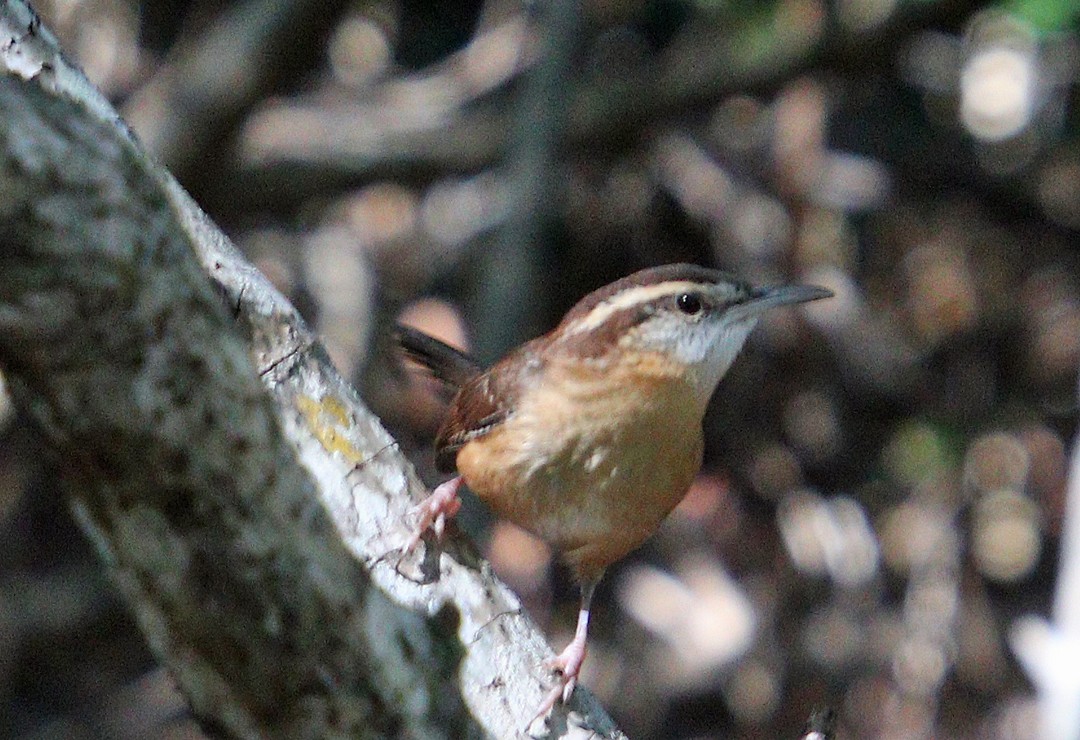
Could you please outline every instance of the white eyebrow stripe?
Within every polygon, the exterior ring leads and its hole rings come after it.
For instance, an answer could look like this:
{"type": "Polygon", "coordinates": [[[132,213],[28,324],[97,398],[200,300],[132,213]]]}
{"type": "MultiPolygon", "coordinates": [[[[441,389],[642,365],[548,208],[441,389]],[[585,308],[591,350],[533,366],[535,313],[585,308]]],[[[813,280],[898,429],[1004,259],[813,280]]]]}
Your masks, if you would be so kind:
{"type": "Polygon", "coordinates": [[[584,316],[571,323],[566,329],[567,335],[593,330],[599,327],[613,315],[627,308],[653,301],[664,296],[702,289],[702,284],[689,281],[668,281],[652,285],[638,286],[624,290],[599,304],[584,316]]]}

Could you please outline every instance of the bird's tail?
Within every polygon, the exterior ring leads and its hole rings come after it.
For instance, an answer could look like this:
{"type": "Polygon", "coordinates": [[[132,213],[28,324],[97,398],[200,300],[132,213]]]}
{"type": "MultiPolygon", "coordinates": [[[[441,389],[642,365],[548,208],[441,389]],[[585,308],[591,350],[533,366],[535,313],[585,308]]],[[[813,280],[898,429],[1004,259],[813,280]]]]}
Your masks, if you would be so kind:
{"type": "Polygon", "coordinates": [[[406,355],[430,371],[434,377],[452,386],[459,388],[482,372],[482,367],[474,360],[462,352],[422,332],[407,326],[399,325],[397,329],[397,341],[406,355]]]}

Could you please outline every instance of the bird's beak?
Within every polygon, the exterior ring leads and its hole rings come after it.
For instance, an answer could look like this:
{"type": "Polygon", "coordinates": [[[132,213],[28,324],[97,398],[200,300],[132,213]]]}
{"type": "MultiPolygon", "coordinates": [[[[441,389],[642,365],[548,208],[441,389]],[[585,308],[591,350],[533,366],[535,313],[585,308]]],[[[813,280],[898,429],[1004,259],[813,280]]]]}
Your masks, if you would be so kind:
{"type": "Polygon", "coordinates": [[[831,297],[835,294],[831,291],[817,286],[803,285],[787,285],[785,286],[770,286],[754,289],[749,299],[742,303],[731,308],[729,312],[747,318],[756,317],[768,310],[776,307],[807,302],[831,297]]]}

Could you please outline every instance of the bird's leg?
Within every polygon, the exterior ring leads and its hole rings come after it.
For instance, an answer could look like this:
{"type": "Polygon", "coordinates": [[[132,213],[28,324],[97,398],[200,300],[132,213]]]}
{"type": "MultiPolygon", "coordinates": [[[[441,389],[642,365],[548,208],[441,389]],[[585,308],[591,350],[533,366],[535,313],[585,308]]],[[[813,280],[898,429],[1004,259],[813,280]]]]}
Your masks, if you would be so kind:
{"type": "Polygon", "coordinates": [[[574,690],[586,653],[586,647],[591,601],[597,581],[593,580],[581,585],[581,605],[574,637],[561,654],[545,663],[547,667],[559,673],[559,679],[556,685],[541,704],[533,720],[546,715],[558,701],[567,702],[574,690]]]}
{"type": "Polygon", "coordinates": [[[417,517],[416,528],[404,548],[405,554],[413,551],[427,529],[431,528],[435,533],[436,537],[441,537],[445,527],[446,520],[456,515],[461,506],[461,501],[458,495],[458,491],[463,482],[460,476],[455,477],[437,486],[432,494],[410,511],[410,515],[417,517]]]}

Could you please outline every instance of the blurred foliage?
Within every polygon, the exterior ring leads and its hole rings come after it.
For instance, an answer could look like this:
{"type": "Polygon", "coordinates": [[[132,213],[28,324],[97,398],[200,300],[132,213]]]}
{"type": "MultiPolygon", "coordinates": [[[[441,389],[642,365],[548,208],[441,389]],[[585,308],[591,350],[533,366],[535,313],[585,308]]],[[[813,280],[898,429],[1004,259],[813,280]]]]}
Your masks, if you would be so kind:
{"type": "Polygon", "coordinates": [[[1017,0],[1004,4],[1004,9],[1011,15],[1027,22],[1044,33],[1057,33],[1066,32],[1070,30],[1080,14],[1080,7],[1075,3],[1068,0],[1017,0]]]}
{"type": "MultiPolygon", "coordinates": [[[[609,575],[599,590],[585,678],[632,737],[795,737],[817,707],[835,709],[839,737],[1034,737],[1034,696],[1007,643],[1010,626],[1025,613],[1048,613],[1055,576],[1069,446],[1076,430],[1076,371],[1080,361],[1080,129],[1075,108],[1080,13],[1075,2],[1027,0],[1000,3],[918,0],[591,0],[574,19],[558,6],[497,0],[435,4],[370,0],[315,5],[299,0],[137,3],[130,0],[65,0],[36,8],[98,85],[119,104],[143,140],[320,330],[330,351],[429,475],[431,441],[444,398],[429,384],[404,374],[387,352],[386,326],[398,316],[487,356],[550,325],[584,292],[645,265],[685,260],[726,268],[756,282],[803,281],[828,285],[837,298],[768,317],[722,385],[707,419],[707,458],[701,478],[657,536],[609,575]]],[[[200,736],[67,518],[38,439],[0,402],[0,735],[39,737],[200,736]]],[[[558,645],[574,626],[575,593],[544,547],[471,505],[462,517],[558,645]]]]}

